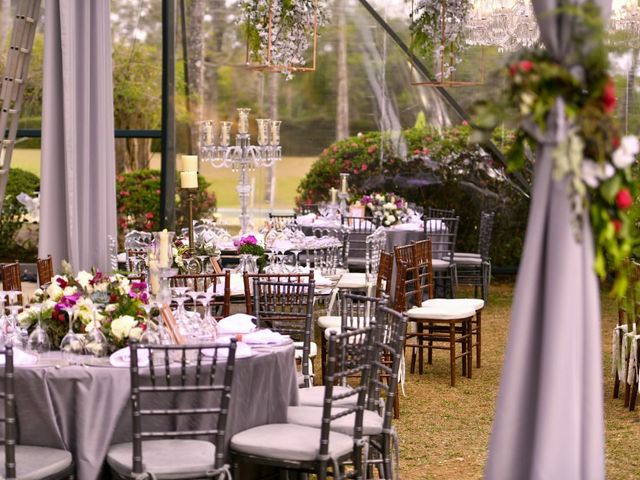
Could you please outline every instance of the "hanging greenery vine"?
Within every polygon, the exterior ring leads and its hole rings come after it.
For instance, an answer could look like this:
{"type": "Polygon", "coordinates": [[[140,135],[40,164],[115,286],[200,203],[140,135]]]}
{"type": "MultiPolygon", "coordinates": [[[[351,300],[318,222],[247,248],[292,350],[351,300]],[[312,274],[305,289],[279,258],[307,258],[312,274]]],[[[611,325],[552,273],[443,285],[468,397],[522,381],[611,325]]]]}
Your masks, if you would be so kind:
{"type": "Polygon", "coordinates": [[[296,68],[304,66],[307,60],[306,55],[313,41],[314,29],[322,27],[328,23],[328,11],[327,0],[240,0],[241,11],[240,22],[246,29],[247,38],[248,58],[249,63],[255,63],[267,66],[278,66],[289,79],[296,68]]]}
{"type": "Polygon", "coordinates": [[[418,0],[413,6],[411,15],[412,49],[427,58],[433,59],[437,80],[442,81],[450,77],[455,70],[455,66],[460,60],[461,55],[465,48],[465,26],[468,20],[472,7],[471,0],[418,0]]]}

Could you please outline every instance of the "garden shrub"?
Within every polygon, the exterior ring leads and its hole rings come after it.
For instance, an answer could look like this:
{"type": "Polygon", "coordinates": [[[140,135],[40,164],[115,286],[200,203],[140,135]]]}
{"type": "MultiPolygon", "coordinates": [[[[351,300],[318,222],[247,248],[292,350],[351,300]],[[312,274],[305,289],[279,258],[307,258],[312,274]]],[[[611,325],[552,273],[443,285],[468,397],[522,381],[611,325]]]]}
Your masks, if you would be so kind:
{"type": "MultiPolygon", "coordinates": [[[[156,231],[160,229],[160,185],[161,171],[152,169],[144,169],[118,175],[116,181],[116,190],[119,232],[121,241],[125,232],[129,230],[156,231]]],[[[211,214],[216,206],[216,198],[214,193],[207,190],[211,184],[198,174],[199,187],[194,202],[194,218],[201,218],[211,214]]],[[[185,190],[177,188],[176,203],[176,231],[188,225],[188,209],[187,194],[185,190]]]]}
{"type": "MultiPolygon", "coordinates": [[[[422,207],[455,208],[460,218],[457,251],[475,251],[477,244],[477,230],[482,209],[496,211],[492,243],[492,258],[494,266],[517,266],[522,250],[529,203],[528,198],[518,191],[507,178],[502,168],[495,165],[491,156],[480,148],[469,145],[470,127],[458,126],[441,131],[418,127],[403,131],[405,148],[395,146],[389,134],[371,132],[337,142],[325,149],[298,186],[297,205],[329,201],[329,187],[339,188],[339,173],[350,173],[349,185],[352,201],[371,191],[393,192],[422,207]]],[[[498,132],[507,143],[513,138],[509,132],[498,132]]]]}
{"type": "Polygon", "coordinates": [[[33,245],[27,244],[20,245],[15,243],[15,235],[28,220],[25,217],[27,210],[15,197],[23,192],[33,197],[39,191],[40,181],[38,176],[30,172],[17,168],[10,168],[2,211],[0,215],[0,262],[10,262],[17,259],[23,262],[33,262],[37,256],[37,244],[33,245]]]}

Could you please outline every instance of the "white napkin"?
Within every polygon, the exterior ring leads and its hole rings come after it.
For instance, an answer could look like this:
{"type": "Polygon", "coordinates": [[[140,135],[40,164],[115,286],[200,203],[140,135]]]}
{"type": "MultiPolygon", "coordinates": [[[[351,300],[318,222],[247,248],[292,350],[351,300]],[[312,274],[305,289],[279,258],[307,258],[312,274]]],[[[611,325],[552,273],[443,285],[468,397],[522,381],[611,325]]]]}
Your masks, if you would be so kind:
{"type": "Polygon", "coordinates": [[[263,344],[281,344],[286,343],[290,341],[290,337],[281,334],[273,331],[269,329],[263,329],[257,331],[246,334],[242,336],[242,341],[248,344],[254,344],[258,345],[263,344]]]}
{"type": "Polygon", "coordinates": [[[392,230],[407,231],[422,231],[423,227],[422,228],[422,223],[399,223],[401,224],[394,225],[390,227],[392,230]]]}
{"type": "MultiPolygon", "coordinates": [[[[236,358],[245,358],[250,357],[254,355],[252,348],[247,344],[243,342],[236,342],[236,358]]],[[[218,349],[209,348],[202,350],[202,354],[209,357],[213,357],[216,351],[217,351],[218,358],[227,358],[229,350],[224,348],[218,349]]],[[[216,343],[222,345],[229,344],[232,337],[227,336],[223,336],[216,339],[216,343]]]]}
{"type": "Polygon", "coordinates": [[[256,326],[253,321],[256,317],[241,313],[236,313],[223,319],[218,322],[219,333],[222,335],[226,334],[239,333],[243,334],[248,333],[254,330],[256,326]]]}
{"type": "Polygon", "coordinates": [[[273,251],[288,251],[294,249],[294,245],[291,241],[284,239],[278,239],[272,244],[271,249],[273,251]]]}
{"type": "Polygon", "coordinates": [[[314,273],[314,278],[315,284],[317,287],[326,286],[332,286],[334,282],[330,279],[324,276],[317,270],[314,273]]]}
{"type": "Polygon", "coordinates": [[[226,240],[228,241],[223,241],[219,242],[216,246],[221,250],[236,250],[237,248],[234,244],[232,240],[226,240]]]}
{"type": "MultiPolygon", "coordinates": [[[[117,367],[129,367],[130,365],[131,355],[130,348],[127,346],[113,353],[110,357],[110,362],[112,366],[117,367]]],[[[144,367],[148,366],[149,362],[149,351],[141,346],[137,351],[138,363],[138,367],[144,367]]]]}
{"type": "Polygon", "coordinates": [[[314,222],[317,216],[315,213],[308,213],[310,214],[301,215],[297,216],[296,221],[298,225],[305,226],[311,226],[314,222]]]}
{"type": "Polygon", "coordinates": [[[317,218],[313,224],[314,226],[323,227],[338,227],[340,226],[340,222],[339,222],[334,219],[322,218],[317,218]]]}
{"type": "MultiPolygon", "coordinates": [[[[38,357],[32,354],[28,353],[14,347],[13,353],[13,357],[14,365],[33,365],[37,363],[38,357]]],[[[0,365],[4,365],[6,360],[3,353],[0,357],[0,365]]]]}
{"type": "Polygon", "coordinates": [[[230,276],[230,290],[232,295],[244,294],[244,284],[243,275],[239,273],[232,273],[230,276]]]}
{"type": "Polygon", "coordinates": [[[430,232],[435,232],[439,230],[441,231],[445,231],[445,233],[447,229],[446,226],[441,220],[437,219],[432,219],[427,221],[427,231],[430,232]]]}

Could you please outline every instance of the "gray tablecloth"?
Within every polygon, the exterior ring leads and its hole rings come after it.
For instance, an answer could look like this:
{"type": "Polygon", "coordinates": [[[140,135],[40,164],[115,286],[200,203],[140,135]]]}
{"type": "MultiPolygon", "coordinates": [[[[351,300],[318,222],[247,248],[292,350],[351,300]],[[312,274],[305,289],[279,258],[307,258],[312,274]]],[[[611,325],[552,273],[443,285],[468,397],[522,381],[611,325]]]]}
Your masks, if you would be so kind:
{"type": "MultiPolygon", "coordinates": [[[[17,416],[18,420],[19,443],[68,449],[72,452],[76,466],[76,477],[81,480],[90,480],[100,478],[102,467],[110,444],[131,441],[131,414],[129,406],[130,380],[128,368],[67,366],[61,368],[36,366],[32,367],[16,367],[17,416]]],[[[227,426],[227,439],[236,433],[258,425],[285,422],[287,407],[298,403],[298,397],[293,345],[260,351],[254,357],[237,359],[227,426]]]]}
{"type": "Polygon", "coordinates": [[[390,253],[394,253],[394,246],[400,246],[409,244],[414,241],[418,241],[424,239],[424,232],[421,230],[396,230],[387,228],[386,231],[387,237],[385,250],[390,253]]]}

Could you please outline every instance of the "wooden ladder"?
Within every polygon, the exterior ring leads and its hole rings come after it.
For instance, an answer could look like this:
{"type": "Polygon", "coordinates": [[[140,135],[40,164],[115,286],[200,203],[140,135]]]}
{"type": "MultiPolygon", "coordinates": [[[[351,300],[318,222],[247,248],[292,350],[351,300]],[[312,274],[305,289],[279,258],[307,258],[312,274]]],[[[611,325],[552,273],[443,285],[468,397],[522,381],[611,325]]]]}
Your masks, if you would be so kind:
{"type": "Polygon", "coordinates": [[[17,4],[9,50],[7,57],[4,75],[0,79],[0,213],[2,210],[3,204],[16,137],[30,59],[40,12],[41,0],[20,0],[17,4]]]}

